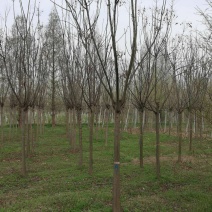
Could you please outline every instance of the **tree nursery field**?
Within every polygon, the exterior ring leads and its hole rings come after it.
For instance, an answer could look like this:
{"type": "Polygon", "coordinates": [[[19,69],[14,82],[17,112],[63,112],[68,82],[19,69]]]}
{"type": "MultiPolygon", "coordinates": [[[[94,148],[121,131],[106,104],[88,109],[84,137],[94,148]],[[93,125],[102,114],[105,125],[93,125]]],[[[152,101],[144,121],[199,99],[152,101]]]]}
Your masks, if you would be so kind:
{"type": "MultiPolygon", "coordinates": [[[[108,142],[106,146],[104,142],[104,128],[95,128],[93,148],[93,172],[89,175],[89,144],[88,139],[89,131],[87,125],[83,124],[83,132],[82,136],[83,144],[83,165],[79,167],[79,152],[77,147],[74,152],[70,150],[70,145],[67,138],[65,125],[58,125],[53,129],[50,125],[46,125],[34,144],[34,148],[31,154],[27,156],[27,174],[25,178],[21,172],[21,134],[17,128],[13,133],[12,140],[6,130],[10,130],[5,125],[5,134],[4,141],[1,145],[0,150],[0,211],[108,211],[112,211],[113,151],[113,126],[109,124],[108,142]]],[[[189,144],[188,140],[184,138],[182,144],[182,162],[177,162],[177,137],[161,133],[160,157],[161,163],[161,177],[156,179],[155,162],[155,134],[147,131],[144,135],[144,167],[140,169],[139,162],[139,136],[135,128],[132,134],[126,131],[122,132],[120,147],[121,204],[124,211],[212,211],[212,174],[211,170],[212,160],[212,143],[210,139],[204,139],[201,141],[194,139],[193,144],[193,151],[189,152],[189,144]]]]}

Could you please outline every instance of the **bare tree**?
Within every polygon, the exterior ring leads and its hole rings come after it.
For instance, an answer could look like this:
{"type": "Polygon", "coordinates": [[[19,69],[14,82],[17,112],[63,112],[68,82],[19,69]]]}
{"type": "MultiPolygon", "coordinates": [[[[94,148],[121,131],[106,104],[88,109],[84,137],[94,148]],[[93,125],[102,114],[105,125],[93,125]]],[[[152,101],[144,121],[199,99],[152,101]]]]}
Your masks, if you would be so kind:
{"type": "Polygon", "coordinates": [[[55,127],[56,123],[56,97],[58,85],[59,62],[58,60],[60,56],[63,53],[62,48],[63,50],[62,43],[62,35],[60,21],[56,10],[54,9],[53,9],[49,16],[49,21],[45,34],[46,44],[46,48],[47,48],[49,52],[48,57],[48,68],[50,79],[51,85],[50,85],[51,105],[52,127],[55,127]]]}
{"type": "Polygon", "coordinates": [[[147,100],[146,107],[149,110],[154,112],[155,116],[156,143],[156,170],[157,178],[160,178],[160,149],[159,128],[159,124],[160,114],[170,94],[172,81],[170,75],[170,70],[171,66],[168,60],[168,52],[166,51],[166,47],[169,42],[172,24],[172,21],[174,17],[173,9],[172,7],[163,14],[163,7],[161,10],[156,6],[153,11],[153,25],[152,30],[150,34],[145,33],[147,37],[145,40],[146,49],[149,51],[149,63],[148,68],[149,68],[148,72],[152,78],[151,80],[153,84],[153,90],[150,95],[147,93],[149,96],[147,100]],[[165,15],[160,18],[161,14],[165,15]],[[157,31],[159,27],[160,31],[157,31]],[[154,42],[151,42],[153,38],[154,42]]]}
{"type": "Polygon", "coordinates": [[[141,63],[140,63],[139,67],[133,81],[133,85],[134,85],[130,91],[132,94],[132,101],[136,108],[139,112],[140,127],[139,145],[140,149],[140,167],[143,168],[143,131],[144,121],[143,123],[144,117],[144,113],[147,102],[149,97],[153,91],[154,86],[153,85],[154,73],[152,72],[153,68],[152,58],[150,54],[147,54],[146,58],[144,59],[146,60],[141,63]]]}
{"type": "MultiPolygon", "coordinates": [[[[113,194],[113,211],[121,211],[120,196],[120,116],[123,106],[125,102],[126,94],[129,83],[133,74],[133,66],[135,58],[136,52],[137,28],[137,1],[131,1],[131,5],[130,9],[131,11],[132,31],[132,35],[131,52],[129,59],[128,67],[126,71],[126,76],[123,88],[120,87],[120,75],[123,71],[120,70],[120,58],[118,52],[117,35],[118,17],[119,13],[118,13],[121,2],[119,1],[111,2],[113,1],[108,0],[106,4],[108,13],[107,18],[107,26],[101,38],[100,43],[96,32],[96,26],[101,6],[101,2],[94,2],[97,8],[96,13],[94,18],[91,17],[91,2],[84,0],[78,1],[78,5],[76,7],[68,1],[66,1],[67,6],[71,13],[76,27],[79,34],[82,42],[85,48],[86,48],[86,37],[89,32],[92,44],[93,45],[97,55],[98,63],[100,64],[102,73],[103,71],[104,77],[100,78],[101,74],[97,72],[99,79],[111,98],[115,114],[114,144],[114,171],[113,194]],[[110,73],[112,71],[115,78],[114,91],[108,74],[110,73]],[[108,72],[108,58],[112,58],[113,70],[108,72]],[[88,33],[86,32],[87,28],[83,28],[87,25],[88,27],[88,33]]],[[[89,49],[86,49],[89,57],[94,66],[95,64],[93,58],[89,49]]]]}
{"type": "Polygon", "coordinates": [[[30,150],[28,123],[28,111],[29,107],[33,105],[33,103],[37,97],[41,87],[40,88],[41,83],[45,77],[45,72],[40,68],[41,64],[40,60],[42,53],[41,47],[39,43],[35,37],[36,33],[36,29],[32,28],[32,23],[35,12],[35,5],[32,14],[29,9],[30,1],[28,6],[28,10],[25,12],[20,1],[21,16],[15,16],[15,22],[12,27],[12,33],[10,37],[5,29],[5,42],[1,45],[0,54],[3,61],[6,72],[7,79],[12,93],[16,100],[18,104],[19,113],[20,115],[19,122],[22,128],[22,174],[25,176],[27,173],[26,161],[26,157],[30,150]]]}
{"type": "Polygon", "coordinates": [[[183,75],[185,82],[187,105],[186,107],[188,111],[189,121],[189,148],[190,152],[192,150],[193,126],[193,113],[198,104],[198,102],[202,102],[202,97],[204,97],[206,93],[208,80],[208,75],[210,71],[208,72],[209,69],[207,67],[208,62],[208,58],[206,57],[205,56],[205,52],[204,52],[200,49],[198,45],[197,38],[191,38],[194,36],[189,36],[186,45],[184,46],[185,50],[185,53],[183,54],[185,61],[186,66],[183,71],[183,75]]]}
{"type": "Polygon", "coordinates": [[[83,53],[84,53],[82,45],[79,41],[79,39],[75,40],[70,30],[67,26],[66,31],[63,31],[63,56],[65,57],[60,58],[60,65],[62,76],[61,80],[62,82],[64,100],[70,110],[72,111],[70,115],[72,120],[70,120],[72,123],[72,136],[70,137],[72,145],[73,151],[76,151],[75,138],[75,117],[77,117],[78,128],[79,134],[79,166],[82,166],[83,162],[83,154],[82,131],[82,121],[83,99],[83,95],[85,79],[84,62],[83,57],[84,57],[83,53]],[[75,113],[76,110],[76,115],[75,113]]]}
{"type": "MultiPolygon", "coordinates": [[[[94,118],[95,112],[97,109],[98,104],[100,96],[101,87],[101,83],[98,77],[97,73],[101,67],[98,63],[97,56],[95,53],[95,49],[92,46],[88,47],[86,45],[86,50],[90,52],[93,57],[92,61],[91,63],[88,55],[86,51],[84,62],[85,80],[82,93],[87,106],[89,110],[89,173],[92,174],[93,170],[93,138],[94,122],[94,118]]],[[[87,45],[90,45],[88,40],[87,45]]]]}
{"type": "Polygon", "coordinates": [[[1,140],[3,143],[4,139],[4,107],[8,92],[9,88],[9,86],[6,75],[4,64],[2,60],[0,60],[0,118],[1,134],[1,140]]]}

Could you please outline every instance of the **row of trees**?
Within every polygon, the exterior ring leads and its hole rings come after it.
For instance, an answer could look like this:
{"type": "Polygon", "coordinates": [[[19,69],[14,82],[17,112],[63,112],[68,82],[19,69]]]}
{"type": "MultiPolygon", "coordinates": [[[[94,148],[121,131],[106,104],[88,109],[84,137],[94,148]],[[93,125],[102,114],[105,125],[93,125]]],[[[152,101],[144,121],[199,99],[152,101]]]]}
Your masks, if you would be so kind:
{"type": "Polygon", "coordinates": [[[32,128],[31,124],[36,109],[40,123],[44,116],[44,112],[48,101],[50,105],[52,118],[52,127],[56,126],[56,107],[59,95],[62,99],[67,113],[67,128],[71,146],[73,152],[77,151],[76,136],[76,126],[78,127],[79,137],[79,166],[83,165],[82,112],[87,108],[89,120],[89,174],[93,173],[93,140],[95,116],[98,112],[100,105],[104,105],[106,112],[106,136],[109,122],[109,111],[113,108],[114,118],[114,152],[113,211],[121,211],[120,196],[120,143],[122,114],[127,102],[132,103],[139,113],[140,121],[140,166],[143,167],[143,123],[145,110],[152,111],[155,116],[156,148],[156,172],[158,179],[160,175],[160,115],[163,110],[174,111],[178,114],[178,129],[179,147],[178,161],[181,162],[182,124],[182,113],[187,109],[189,116],[189,148],[192,149],[192,135],[193,113],[198,111],[200,118],[210,112],[212,94],[210,49],[208,44],[198,36],[181,34],[173,37],[171,31],[175,16],[172,6],[167,9],[166,1],[164,0],[161,5],[157,2],[149,11],[145,8],[140,9],[137,1],[131,0],[129,4],[123,1],[112,1],[108,0],[104,3],[100,1],[93,1],[79,0],[74,3],[67,2],[64,8],[60,5],[54,5],[63,10],[60,17],[55,7],[50,14],[48,24],[45,28],[41,24],[38,9],[38,20],[34,26],[34,18],[37,11],[35,6],[33,11],[29,10],[25,11],[21,4],[21,15],[15,17],[14,23],[9,31],[6,26],[0,30],[0,85],[1,127],[3,119],[5,103],[9,104],[11,111],[17,110],[18,114],[18,123],[22,130],[22,169],[23,175],[27,175],[26,162],[26,157],[30,152],[32,142],[30,134],[32,128]],[[121,36],[118,32],[121,28],[120,17],[124,7],[129,8],[129,23],[121,36]],[[99,29],[103,20],[105,21],[103,29],[99,29]],[[106,14],[103,8],[107,8],[106,14]]]}

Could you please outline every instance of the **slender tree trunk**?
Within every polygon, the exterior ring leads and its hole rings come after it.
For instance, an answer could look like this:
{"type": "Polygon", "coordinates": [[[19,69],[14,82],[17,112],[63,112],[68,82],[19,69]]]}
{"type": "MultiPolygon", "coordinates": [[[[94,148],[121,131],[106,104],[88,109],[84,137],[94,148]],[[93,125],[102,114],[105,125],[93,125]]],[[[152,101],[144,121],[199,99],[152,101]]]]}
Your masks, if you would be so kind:
{"type": "Polygon", "coordinates": [[[26,133],[26,157],[29,157],[30,153],[30,138],[29,133],[30,135],[29,129],[30,131],[29,126],[29,111],[27,111],[29,110],[25,111],[25,127],[26,131],[25,129],[26,133]]]}
{"type": "Polygon", "coordinates": [[[96,108],[95,115],[95,137],[97,141],[99,137],[99,132],[98,119],[99,116],[97,115],[99,115],[98,112],[101,114],[101,107],[99,112],[98,108],[97,110],[96,108]]]}
{"type": "Polygon", "coordinates": [[[106,124],[105,129],[105,146],[109,145],[108,144],[108,132],[109,118],[109,109],[106,109],[106,122],[105,126],[106,124]]]}
{"type": "Polygon", "coordinates": [[[70,145],[70,149],[73,150],[73,126],[72,128],[73,122],[72,110],[71,109],[67,109],[66,114],[66,131],[67,137],[69,140],[70,145]]]}
{"type": "Polygon", "coordinates": [[[159,108],[157,105],[157,111],[155,113],[156,121],[155,125],[156,123],[155,127],[156,125],[156,175],[159,180],[160,177],[160,136],[159,138],[160,134],[159,127],[160,127],[159,118],[159,108]]]}
{"type": "Polygon", "coordinates": [[[45,126],[45,113],[43,108],[41,109],[42,123],[42,134],[44,134],[45,126]]]}
{"type": "Polygon", "coordinates": [[[140,125],[140,132],[139,139],[140,153],[140,167],[143,168],[143,118],[144,112],[143,110],[139,110],[140,125]]]}
{"type": "Polygon", "coordinates": [[[72,133],[73,131],[72,138],[72,144],[73,152],[76,152],[76,111],[73,107],[72,111],[71,109],[72,117],[70,124],[71,122],[72,133]]]}
{"type": "Polygon", "coordinates": [[[83,164],[83,151],[82,136],[82,123],[81,116],[82,112],[81,110],[77,110],[78,127],[79,131],[79,166],[81,167],[83,164]]]}
{"type": "Polygon", "coordinates": [[[37,140],[37,130],[36,115],[36,109],[34,106],[33,111],[32,117],[33,121],[33,137],[34,137],[32,141],[33,141],[32,145],[34,150],[37,140]]]}
{"type": "Polygon", "coordinates": [[[10,127],[9,132],[9,141],[13,140],[12,139],[12,137],[13,131],[12,133],[13,123],[13,116],[12,109],[10,106],[9,117],[9,129],[10,127]]]}
{"type": "Polygon", "coordinates": [[[120,126],[121,117],[121,113],[115,112],[115,121],[114,138],[114,167],[113,184],[113,211],[116,212],[120,212],[121,210],[120,193],[120,130],[121,124],[120,126]]]}
{"type": "Polygon", "coordinates": [[[1,122],[1,124],[0,122],[1,126],[1,141],[3,144],[4,140],[4,117],[3,110],[3,106],[0,107],[1,109],[1,113],[0,111],[1,118],[0,116],[1,122]]]}
{"type": "Polygon", "coordinates": [[[170,109],[168,114],[169,118],[168,116],[169,122],[169,135],[171,135],[171,127],[172,123],[171,125],[172,121],[172,115],[170,109]]]}
{"type": "Polygon", "coordinates": [[[202,135],[203,133],[202,134],[203,129],[202,125],[203,127],[202,120],[203,122],[202,110],[200,110],[200,114],[199,123],[199,131],[200,135],[199,133],[200,137],[200,141],[202,141],[203,137],[202,135]]]}
{"type": "Polygon", "coordinates": [[[182,146],[182,112],[178,112],[178,161],[180,164],[181,160],[182,146]]]}
{"type": "Polygon", "coordinates": [[[23,115],[22,117],[22,112],[23,112],[21,107],[19,105],[18,110],[18,127],[21,128],[22,126],[22,121],[23,123],[22,119],[23,115]]]}
{"type": "Polygon", "coordinates": [[[93,137],[94,121],[94,110],[93,106],[90,110],[90,114],[89,129],[89,174],[92,175],[93,171],[93,137]]]}
{"type": "Polygon", "coordinates": [[[190,109],[189,110],[189,151],[192,151],[192,137],[193,133],[192,130],[193,132],[192,125],[193,122],[192,117],[192,113],[190,109]]]}
{"type": "Polygon", "coordinates": [[[21,113],[22,115],[21,119],[22,121],[22,128],[21,126],[22,134],[22,172],[23,176],[26,176],[27,175],[26,160],[26,151],[25,147],[26,149],[25,142],[25,130],[26,132],[25,127],[25,123],[26,111],[24,110],[23,109],[21,113]]]}
{"type": "Polygon", "coordinates": [[[195,109],[194,114],[194,136],[196,139],[197,135],[197,126],[198,128],[197,123],[197,112],[195,109]]]}
{"type": "Polygon", "coordinates": [[[101,128],[101,127],[103,123],[104,119],[104,110],[103,112],[102,107],[100,107],[100,112],[98,118],[98,128],[100,132],[101,128]]]}
{"type": "Polygon", "coordinates": [[[165,110],[165,118],[164,129],[164,133],[166,133],[167,123],[167,110],[165,110]]]}
{"type": "Polygon", "coordinates": [[[33,146],[34,148],[33,141],[34,143],[33,139],[34,141],[33,128],[33,109],[32,107],[29,111],[29,135],[30,145],[31,153],[34,153],[34,149],[33,146]]]}
{"type": "MultiPolygon", "coordinates": [[[[71,138],[71,134],[72,134],[70,128],[69,130],[71,119],[71,110],[67,108],[66,109],[66,114],[65,118],[66,128],[66,133],[67,139],[70,138],[71,138]]],[[[71,143],[71,139],[70,140],[70,145],[71,143]]]]}

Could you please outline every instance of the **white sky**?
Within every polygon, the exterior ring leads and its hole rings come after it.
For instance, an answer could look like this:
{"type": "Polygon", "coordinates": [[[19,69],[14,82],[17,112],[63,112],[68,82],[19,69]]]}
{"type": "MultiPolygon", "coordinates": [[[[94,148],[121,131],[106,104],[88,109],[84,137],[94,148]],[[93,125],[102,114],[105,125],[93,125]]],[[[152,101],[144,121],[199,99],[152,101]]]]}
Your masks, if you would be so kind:
{"type": "MultiPolygon", "coordinates": [[[[206,0],[175,0],[174,7],[175,10],[178,17],[176,21],[177,22],[181,23],[182,22],[187,22],[192,23],[192,29],[195,29],[204,30],[204,27],[201,22],[201,17],[197,15],[197,12],[195,8],[199,7],[200,9],[205,10],[207,5],[205,1],[206,0]]],[[[4,25],[2,19],[5,15],[5,11],[9,11],[10,9],[10,14],[8,17],[8,24],[6,25],[10,26],[13,22],[13,13],[12,0],[0,0],[0,27],[4,25]]],[[[47,24],[48,19],[48,15],[53,6],[52,2],[49,0],[37,0],[37,2],[40,6],[40,10],[42,11],[42,21],[47,24]]],[[[141,4],[142,8],[144,6],[148,7],[150,5],[154,5],[154,0],[137,0],[142,3],[141,4]]],[[[19,0],[15,0],[15,4],[17,5],[15,7],[16,13],[21,10],[19,8],[19,0]]],[[[174,25],[174,27],[173,31],[180,33],[181,29],[178,25],[174,25]]],[[[23,5],[26,7],[27,3],[28,5],[29,0],[22,0],[23,5]]],[[[167,0],[168,4],[170,4],[172,0],[167,0]]],[[[59,3],[62,0],[57,0],[55,1],[59,3]]],[[[35,0],[31,0],[32,4],[32,5],[35,0]]]]}

